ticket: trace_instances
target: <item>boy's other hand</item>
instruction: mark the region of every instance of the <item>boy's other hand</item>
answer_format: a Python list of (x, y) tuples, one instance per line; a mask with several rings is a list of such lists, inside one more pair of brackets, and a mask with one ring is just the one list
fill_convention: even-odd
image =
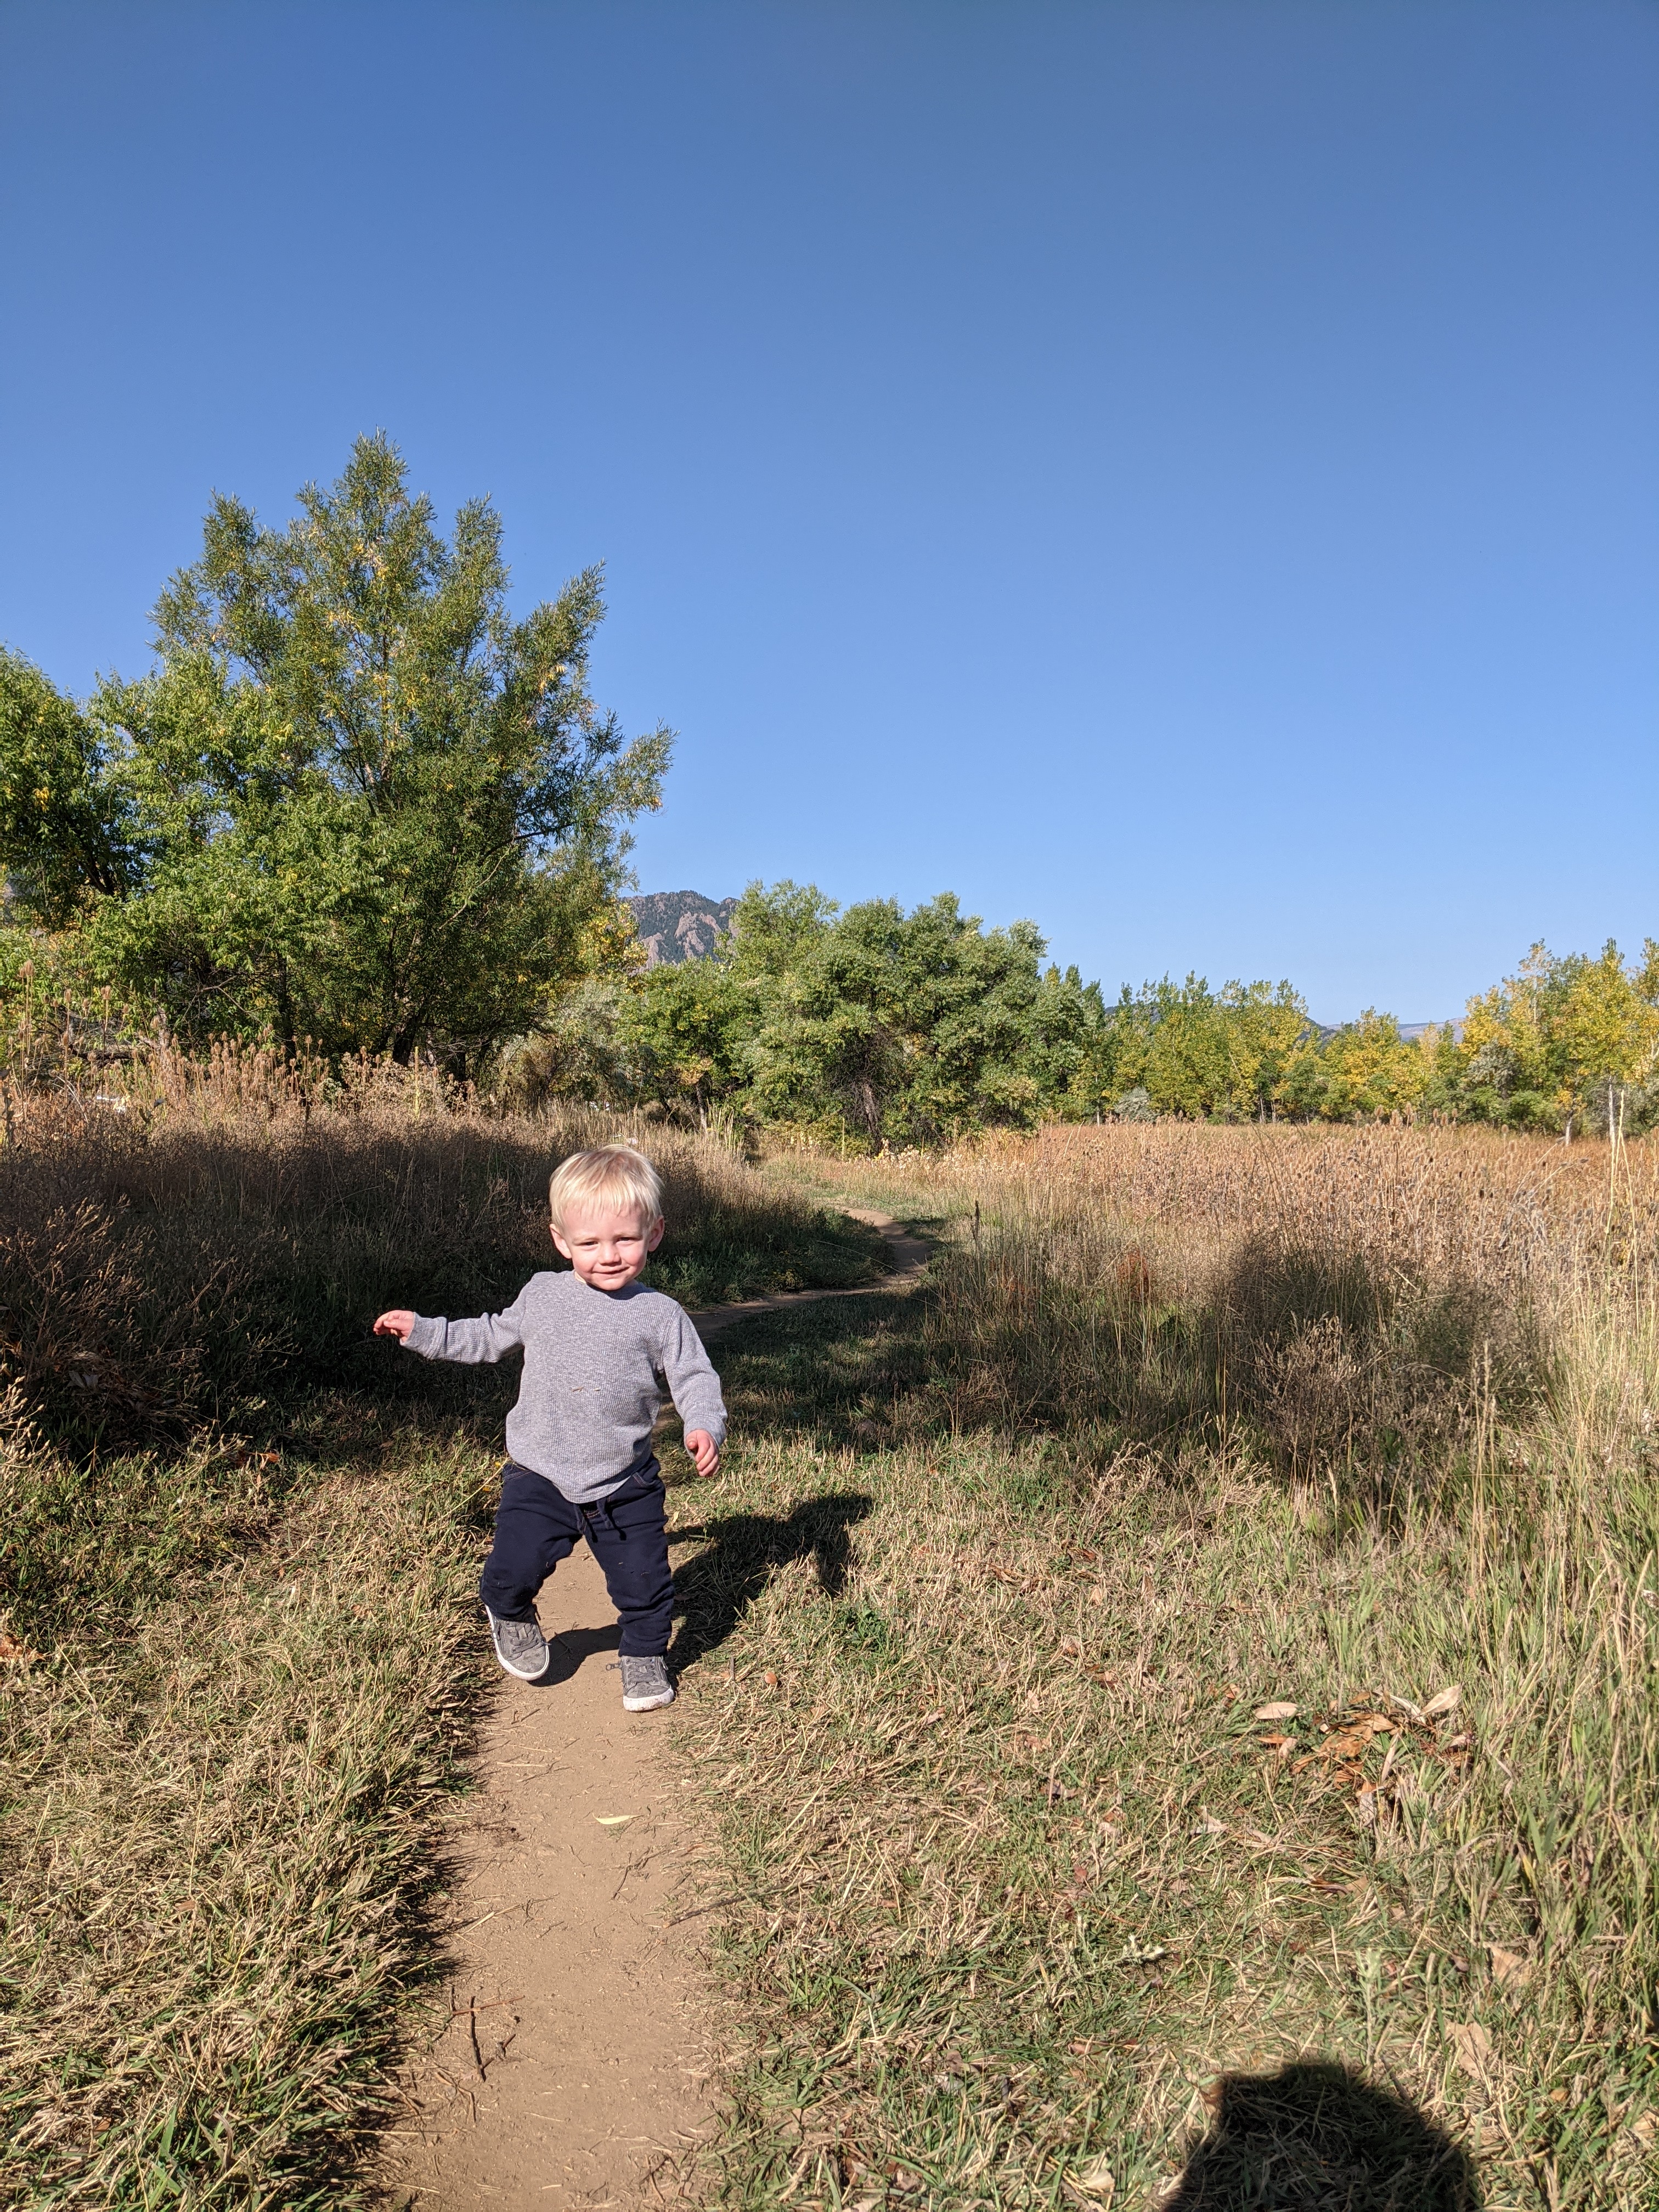
[(401, 1341), (407, 1339), (416, 1322), (416, 1316), (413, 1312), (404, 1310), (391, 1310), (380, 1315), (374, 1323), (374, 1333), (378, 1335), (395, 1336)]
[(693, 1461), (697, 1474), (701, 1477), (708, 1477), (715, 1474), (720, 1463), (720, 1451), (711, 1437), (701, 1430), (689, 1432), (684, 1438), (685, 1449)]

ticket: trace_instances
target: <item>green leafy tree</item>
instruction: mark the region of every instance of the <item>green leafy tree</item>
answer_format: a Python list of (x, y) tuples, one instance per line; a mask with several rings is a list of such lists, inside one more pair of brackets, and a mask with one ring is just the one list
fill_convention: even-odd
[(1306, 1006), (1288, 983), (1229, 981), (1217, 994), (1202, 977), (1190, 974), (1181, 986), (1166, 978), (1134, 994), (1126, 986), (1106, 1020), (1096, 1060), (1097, 1097), (1107, 1111), (1117, 1111), (1126, 1098), (1131, 1115), (1168, 1114), (1188, 1118), (1237, 1121), (1267, 1114), (1307, 1024)]
[(1640, 1124), (1651, 1120), (1659, 1103), (1650, 1097), (1659, 1063), (1659, 947), (1649, 939), (1640, 967), (1627, 966), (1611, 939), (1595, 960), (1583, 955), (1553, 956), (1542, 944), (1534, 945), (1517, 975), (1468, 1001), (1455, 1083), (1446, 1085), (1452, 1105), (1468, 1117), (1534, 1128), (1596, 1127), (1604, 1125), (1610, 1102), (1634, 1091)]
[(936, 1142), (988, 1126), (1029, 1127), (1057, 1107), (1073, 1078), (1100, 1006), (1075, 975), (1043, 968), (1044, 940), (1030, 921), (988, 932), (948, 893), (907, 915), (896, 901), (866, 902), (831, 920), (818, 896), (783, 885), (777, 895), (750, 890), (734, 916), (734, 969), (761, 982), (755, 1028), (747, 1048), (750, 1096), (763, 1119), (836, 1125), (866, 1141)]
[(1324, 1039), (1310, 1035), (1291, 1057), (1278, 1088), (1279, 1102), (1297, 1116), (1344, 1121), (1398, 1115), (1413, 1119), (1434, 1075), (1433, 1039), (1419, 1043), (1401, 1036), (1396, 1018), (1368, 1008), (1356, 1022), (1344, 1025)]
[(621, 1002), (618, 1024), (619, 1043), (636, 1093), (666, 1103), (689, 1103), (705, 1125), (711, 1107), (731, 1097), (742, 1085), (744, 1052), (752, 1000), (727, 964), (719, 959), (705, 958), (662, 964), (648, 971)]
[[(517, 621), (509, 614), (499, 518), (483, 500), (462, 507), (447, 542), (388, 439), (360, 438), (337, 483), (301, 491), (299, 516), (283, 531), (267, 529), (237, 500), (216, 498), (206, 520), (202, 560), (174, 578), (155, 609), (158, 670), (137, 683), (105, 682), (85, 711), (32, 701), (14, 663), (5, 666), (3, 859), (40, 921), (75, 920), (92, 970), (161, 1004), (184, 1033), (270, 1029), (289, 1046), (307, 1036), (329, 1054), (435, 1052), (456, 1074), (470, 1074), (505, 1038), (536, 1029), (596, 943), (595, 922), (614, 906), (632, 817), (657, 805), (671, 739), (664, 730), (629, 743), (586, 689), (591, 642), (604, 611), (597, 569)], [(32, 837), (24, 834), (29, 789), (53, 793)]]
[(76, 702), (61, 696), (40, 671), (15, 653), (0, 647), (0, 858), (10, 877), (13, 896), (26, 915), (51, 931), (69, 928), (94, 900), (122, 898), (141, 875), (143, 859), (124, 794), (115, 783), (108, 737)]
[(730, 1106), (762, 1122), (795, 1124), (867, 1143), (939, 1141), (989, 1126), (1029, 1127), (1073, 1098), (1103, 1013), (1097, 988), (1043, 961), (1043, 939), (1029, 921), (988, 932), (946, 894), (907, 914), (896, 902), (868, 902), (842, 913), (814, 886), (752, 884), (737, 907), (731, 938), (715, 957), (655, 968), (602, 1007), (589, 994), (552, 1040), (526, 1048), (515, 1062), (526, 1079), (585, 1080), (608, 1058), (614, 1103), (653, 1102), (704, 1118), (714, 1106)]

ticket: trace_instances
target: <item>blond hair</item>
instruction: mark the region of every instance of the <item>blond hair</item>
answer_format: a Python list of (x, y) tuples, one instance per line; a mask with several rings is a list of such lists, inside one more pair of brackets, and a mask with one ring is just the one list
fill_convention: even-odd
[(661, 1213), (662, 1182), (653, 1165), (641, 1152), (619, 1142), (584, 1151), (568, 1157), (554, 1172), (549, 1187), (552, 1225), (562, 1230), (570, 1212), (605, 1206), (636, 1209), (647, 1224)]

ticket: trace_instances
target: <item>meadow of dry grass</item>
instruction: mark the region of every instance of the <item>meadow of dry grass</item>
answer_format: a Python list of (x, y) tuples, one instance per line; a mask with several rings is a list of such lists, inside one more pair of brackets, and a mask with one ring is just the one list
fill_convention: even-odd
[[(727, 1998), (724, 2124), (684, 2179), (689, 2197), (746, 2207), (1204, 2206), (1206, 2212), (1644, 2207), (1659, 2199), (1654, 2069), (1659, 1373), (1652, 1297), (1659, 1175), (1647, 1152), (1404, 1132), (1158, 1128), (1064, 1131), (946, 1156), (850, 1163), (798, 1152), (752, 1169), (707, 1141), (651, 1133), (676, 1198), (663, 1280), (690, 1303), (773, 1283), (859, 1279), (871, 1242), (833, 1208), (876, 1203), (932, 1230), (939, 1250), (921, 1291), (767, 1314), (720, 1340), (735, 1432), (723, 1474), (692, 1490), (672, 1451), (684, 1694), (670, 1725), (708, 1790), (707, 1922)], [(542, 1260), (546, 1168), (592, 1126), (497, 1119), (378, 1072), (329, 1090), (225, 1057), (201, 1069), (159, 1060), (124, 1115), (9, 1090), (0, 1188), (8, 1522), (0, 1572), (0, 2199), (24, 2206), (344, 2207), (396, 2054), (401, 2008), (434, 1957), (422, 1915), (480, 1675), (470, 1605), (508, 1376), (434, 1372), (361, 1336), (377, 1306), (495, 1304)]]
[(1656, 1721), (1654, 1168), (1649, 1158), (1437, 1134), (1159, 1129), (1066, 1132), (933, 1161), (777, 1161), (773, 1172), (932, 1224), (943, 1243), (931, 1294), (856, 1322), (836, 1309), (757, 1326), (723, 1354), (740, 1438), (684, 1571), (692, 1649), (716, 1638), (736, 1669), (690, 1679), (678, 1725), (709, 1780), (733, 2017), (728, 2128), (702, 2183), (738, 2204), (1375, 2208), (1644, 2206), (1659, 2197), (1653, 2088), (1659, 1732)]
[[(491, 1119), (378, 1073), (352, 1091), (321, 1097), (268, 1062), (226, 1055), (202, 1068), (162, 1060), (122, 1112), (7, 1087), (0, 1177), (0, 1443), (7, 1508), (0, 1551), (0, 2201), (10, 2206), (337, 2208), (356, 2202), (356, 2149), (383, 2110), (404, 1998), (434, 1965), (423, 1919), (446, 1800), (460, 1789), (478, 1674), (474, 1592), (513, 1373), (436, 1371), (367, 1338), (373, 1314), (394, 1302), (455, 1313), (502, 1304), (546, 1258), (545, 1178), (559, 1155), (597, 1133), (592, 1122)], [(662, 1277), (691, 1300), (805, 1281), (855, 1281), (880, 1260), (868, 1233), (769, 1186), (718, 1145), (654, 1136), (673, 1191)]]

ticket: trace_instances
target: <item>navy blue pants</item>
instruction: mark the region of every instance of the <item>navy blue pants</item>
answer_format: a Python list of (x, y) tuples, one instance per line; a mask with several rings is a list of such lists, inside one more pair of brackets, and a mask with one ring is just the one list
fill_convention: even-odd
[(534, 1600), (542, 1584), (584, 1536), (605, 1573), (608, 1593), (621, 1620), (619, 1651), (628, 1656), (663, 1656), (670, 1644), (674, 1591), (665, 1533), (665, 1491), (656, 1462), (599, 1500), (583, 1506), (571, 1503), (546, 1478), (509, 1461), (503, 1469), (493, 1546), (481, 1577), (480, 1594), (485, 1606), (501, 1619), (529, 1620), (534, 1617)]

